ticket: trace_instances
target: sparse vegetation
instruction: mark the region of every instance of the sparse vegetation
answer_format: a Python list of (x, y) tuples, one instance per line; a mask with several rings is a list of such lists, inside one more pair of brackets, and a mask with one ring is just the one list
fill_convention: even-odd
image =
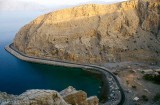
[(128, 86), (129, 82), (129, 81), (127, 80), (126, 82)]
[(143, 74), (146, 72), (142, 71), (140, 72)]
[(135, 71), (133, 70), (129, 70), (130, 73), (135, 73)]
[(134, 89), (138, 88), (134, 85), (131, 87)]
[(148, 97), (146, 95), (142, 95), (142, 100), (144, 101), (148, 101)]
[(133, 41), (135, 43), (138, 41)]
[(158, 12), (160, 15), (160, 5), (158, 8)]
[(153, 101), (155, 102), (160, 101), (160, 93), (158, 93), (154, 96)]
[(117, 72), (113, 72), (114, 75), (118, 75), (118, 73)]
[(160, 74), (158, 75), (146, 74), (142, 77), (146, 80), (151, 81), (157, 84), (160, 84)]

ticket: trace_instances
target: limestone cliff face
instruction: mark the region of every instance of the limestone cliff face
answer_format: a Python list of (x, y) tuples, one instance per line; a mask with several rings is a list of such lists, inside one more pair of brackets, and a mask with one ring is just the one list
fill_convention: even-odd
[(14, 46), (20, 51), (28, 55), (53, 59), (69, 60), (69, 61), (97, 63), (103, 62), (126, 61), (142, 61), (146, 62), (159, 61), (160, 59), (160, 5), (159, 0), (130, 0), (130, 1), (109, 5), (98, 5), (94, 4), (84, 5), (72, 8), (61, 10), (43, 15), (34, 20), (30, 23), (24, 26), (17, 34), (14, 41)]

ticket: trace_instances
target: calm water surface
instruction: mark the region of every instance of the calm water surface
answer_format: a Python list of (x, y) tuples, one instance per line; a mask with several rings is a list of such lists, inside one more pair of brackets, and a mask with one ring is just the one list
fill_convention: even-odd
[(90, 75), (92, 74), (86, 72), (81, 69), (52, 66), (39, 64), (25, 62), (18, 59), (11, 55), (3, 49), (8, 44), (10, 44), (13, 40), (17, 31), (25, 24), (29, 22), (33, 19), (41, 14), (45, 13), (43, 12), (24, 12), (26, 13), (20, 12), (0, 12), (0, 91), (1, 91), (13, 94), (19, 94), (29, 89), (51, 89), (55, 90), (60, 91), (64, 89), (69, 86), (73, 86), (77, 89), (79, 89), (83, 90), (87, 92), (89, 96), (94, 95), (95, 95), (99, 96), (101, 81), (96, 75)]

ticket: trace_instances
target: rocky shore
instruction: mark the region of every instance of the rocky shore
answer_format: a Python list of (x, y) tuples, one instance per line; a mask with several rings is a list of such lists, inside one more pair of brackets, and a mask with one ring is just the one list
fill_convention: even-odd
[(39, 90), (37, 89), (33, 90), (29, 90), (17, 96), (18, 95), (11, 95), (6, 93), (0, 92), (0, 105), (98, 105), (99, 103), (99, 99), (95, 96), (94, 96), (87, 98), (87, 94), (83, 91), (79, 90), (78, 91), (74, 88), (70, 86), (66, 89), (59, 92), (52, 90)]

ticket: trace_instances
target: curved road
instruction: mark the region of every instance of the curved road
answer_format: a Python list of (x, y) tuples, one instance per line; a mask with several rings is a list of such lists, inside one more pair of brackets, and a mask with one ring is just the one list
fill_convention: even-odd
[[(105, 72), (109, 73), (115, 80), (119, 88), (119, 90), (121, 94), (121, 99), (119, 103), (116, 105), (123, 105), (125, 101), (125, 95), (123, 90), (118, 80), (114, 74), (109, 71), (109, 70), (104, 67), (102, 67), (95, 65), (82, 64), (69, 62), (65, 61), (56, 60), (52, 60), (41, 58), (31, 57), (24, 54), (20, 52), (16, 49), (14, 48), (13, 44), (11, 44), (5, 48), (8, 52), (15, 56), (10, 50), (9, 52), (9, 49), (7, 48), (9, 48), (14, 51), (21, 55), (22, 56), (29, 58), (40, 60), (53, 61), (54, 62), (68, 64), (76, 65), (81, 67), (92, 68), (104, 73)], [(23, 58), (22, 60), (24, 60)]]

